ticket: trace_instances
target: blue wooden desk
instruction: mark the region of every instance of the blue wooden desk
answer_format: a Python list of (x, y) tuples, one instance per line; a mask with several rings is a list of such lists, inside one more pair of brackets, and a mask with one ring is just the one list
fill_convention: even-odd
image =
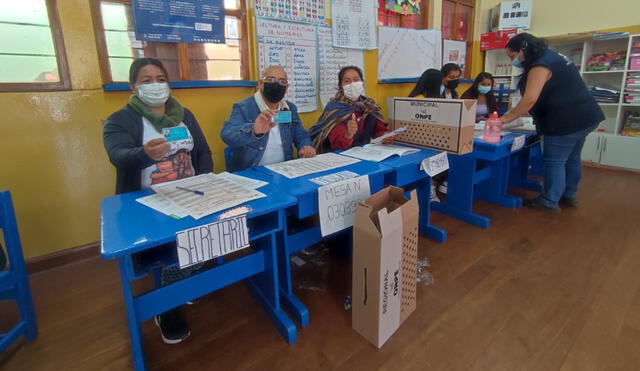
[(407, 192), (415, 188), (417, 191), (419, 206), (419, 233), (439, 242), (444, 242), (446, 239), (446, 231), (430, 224), (430, 218), (431, 178), (420, 167), (421, 163), (424, 159), (438, 154), (439, 152), (431, 150), (422, 149), (418, 152), (402, 156), (395, 156), (381, 162), (381, 164), (391, 167), (394, 171), (390, 172), (385, 175), (385, 184), (404, 187)]
[(464, 155), (449, 155), (450, 168), (449, 172), (447, 197), (445, 202), (435, 203), (431, 205), (433, 209), (483, 228), (488, 228), (490, 224), (490, 218), (477, 214), (472, 211), (474, 199), (479, 199), (509, 208), (516, 208), (522, 206), (522, 198), (507, 195), (507, 187), (509, 179), (510, 163), (511, 156), (517, 152), (511, 152), (511, 146), (515, 137), (521, 134), (505, 134), (499, 143), (488, 143), (478, 138), (474, 139), (474, 151)]
[(544, 170), (542, 164), (542, 154), (541, 143), (539, 139), (529, 143), (529, 139), (535, 139), (536, 135), (530, 131), (519, 131), (515, 130), (511, 132), (518, 135), (523, 134), (527, 136), (527, 143), (521, 151), (514, 152), (510, 161), (510, 167), (509, 186), (519, 188), (540, 192), (542, 191), (542, 181), (531, 179), (529, 175), (544, 175)]
[(277, 234), (286, 229), (285, 208), (294, 206), (296, 199), (270, 185), (258, 189), (269, 197), (245, 203), (248, 209), (247, 220), (251, 245), (249, 254), (226, 262), (177, 282), (137, 295), (132, 292), (132, 282), (148, 275), (163, 266), (171, 266), (177, 264), (177, 253), (174, 245), (176, 232), (221, 220), (221, 212), (198, 220), (188, 217), (177, 220), (138, 203), (135, 199), (153, 193), (149, 190), (129, 193), (103, 199), (101, 203), (102, 255), (103, 259), (118, 259), (130, 332), (134, 365), (137, 370), (145, 369), (140, 326), (142, 322), (189, 301), (236, 282), (244, 279), (278, 329), (290, 344), (296, 341), (297, 333), (296, 326), (280, 307), (278, 266), (276, 258)]
[(291, 224), (298, 224), (302, 226), (295, 229), (291, 228), (279, 234), (278, 247), (278, 255), (281, 293), (285, 303), (302, 327), (308, 325), (309, 321), (308, 309), (293, 293), (292, 288), (290, 255), (315, 244), (322, 240), (320, 228), (317, 222), (307, 223), (312, 225), (304, 225), (303, 219), (318, 215), (318, 185), (308, 180), (313, 178), (346, 170), (362, 175), (369, 175), (370, 189), (372, 194), (383, 188), (385, 175), (391, 172), (391, 168), (377, 163), (366, 161), (361, 161), (354, 164), (326, 171), (291, 179), (274, 172), (264, 167), (255, 167), (236, 173), (250, 178), (266, 181), (278, 187), (297, 199), (297, 204), (289, 207), (287, 211)]

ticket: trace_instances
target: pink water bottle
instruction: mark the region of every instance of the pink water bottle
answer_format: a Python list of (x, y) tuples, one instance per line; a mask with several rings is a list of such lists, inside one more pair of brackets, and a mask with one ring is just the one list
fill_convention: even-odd
[(491, 114), (488, 120), (486, 120), (483, 133), (483, 141), (491, 143), (496, 143), (500, 142), (501, 138), (502, 122), (499, 118), (497, 112), (493, 112), (495, 113)]

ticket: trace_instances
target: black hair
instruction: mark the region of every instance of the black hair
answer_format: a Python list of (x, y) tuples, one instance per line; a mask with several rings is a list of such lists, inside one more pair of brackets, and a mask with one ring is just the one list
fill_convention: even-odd
[(440, 88), (442, 84), (443, 77), (443, 73), (439, 70), (435, 69), (428, 69), (424, 71), (419, 80), (416, 84), (414, 88), (409, 95), (409, 97), (414, 97), (421, 94), (426, 98), (440, 98), (441, 96)]
[(463, 72), (462, 71), (459, 65), (455, 63), (446, 63), (441, 69), (443, 76), (444, 77), (448, 76), (450, 72), (457, 71)]
[(492, 82), (492, 86), (491, 90), (487, 93), (485, 95), (487, 102), (487, 106), (491, 112), (497, 111), (497, 101), (493, 89), (494, 80), (493, 75), (487, 72), (480, 72), (476, 77), (471, 87), (465, 91), (461, 97), (461, 99), (477, 99), (479, 95), (478, 89), (479, 83), (486, 79), (490, 79)]
[(161, 69), (164, 72), (168, 80), (168, 73), (160, 60), (153, 58), (141, 58), (134, 60), (130, 67), (129, 74), (129, 83), (134, 84), (138, 77), (140, 70), (144, 67), (148, 65), (154, 65)]
[(355, 66), (346, 66), (341, 68), (338, 75), (338, 85), (340, 88), (342, 79), (343, 78), (345, 73), (349, 70), (355, 70), (358, 74), (360, 78), (360, 79), (364, 81), (363, 74), (362, 70), (359, 67)]
[(523, 64), (526, 68), (526, 65), (541, 57), (548, 48), (546, 41), (540, 38), (538, 38), (528, 33), (520, 33), (511, 38), (506, 45), (506, 48), (513, 52), (518, 52), (523, 51), (524, 60)]

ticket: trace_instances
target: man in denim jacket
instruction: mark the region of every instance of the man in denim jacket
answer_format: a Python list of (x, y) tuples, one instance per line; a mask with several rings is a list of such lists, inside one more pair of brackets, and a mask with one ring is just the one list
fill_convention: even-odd
[(298, 150), (299, 157), (315, 157), (315, 150), (312, 146), (309, 135), (303, 127), (294, 104), (283, 99), (288, 87), (287, 75), (283, 68), (278, 66), (269, 66), (264, 71), (258, 83), (259, 90), (252, 96), (240, 102), (234, 104), (230, 118), (225, 122), (221, 132), (221, 139), (232, 148), (231, 160), (227, 167), (229, 171), (239, 171), (254, 166), (271, 164), (293, 159), (293, 143)]

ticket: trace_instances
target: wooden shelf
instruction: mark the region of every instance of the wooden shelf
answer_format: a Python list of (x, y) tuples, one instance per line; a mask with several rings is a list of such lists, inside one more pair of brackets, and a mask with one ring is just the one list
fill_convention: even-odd
[(624, 70), (608, 70), (606, 71), (585, 71), (581, 73), (586, 74), (605, 74), (618, 73), (622, 73), (626, 71)]

